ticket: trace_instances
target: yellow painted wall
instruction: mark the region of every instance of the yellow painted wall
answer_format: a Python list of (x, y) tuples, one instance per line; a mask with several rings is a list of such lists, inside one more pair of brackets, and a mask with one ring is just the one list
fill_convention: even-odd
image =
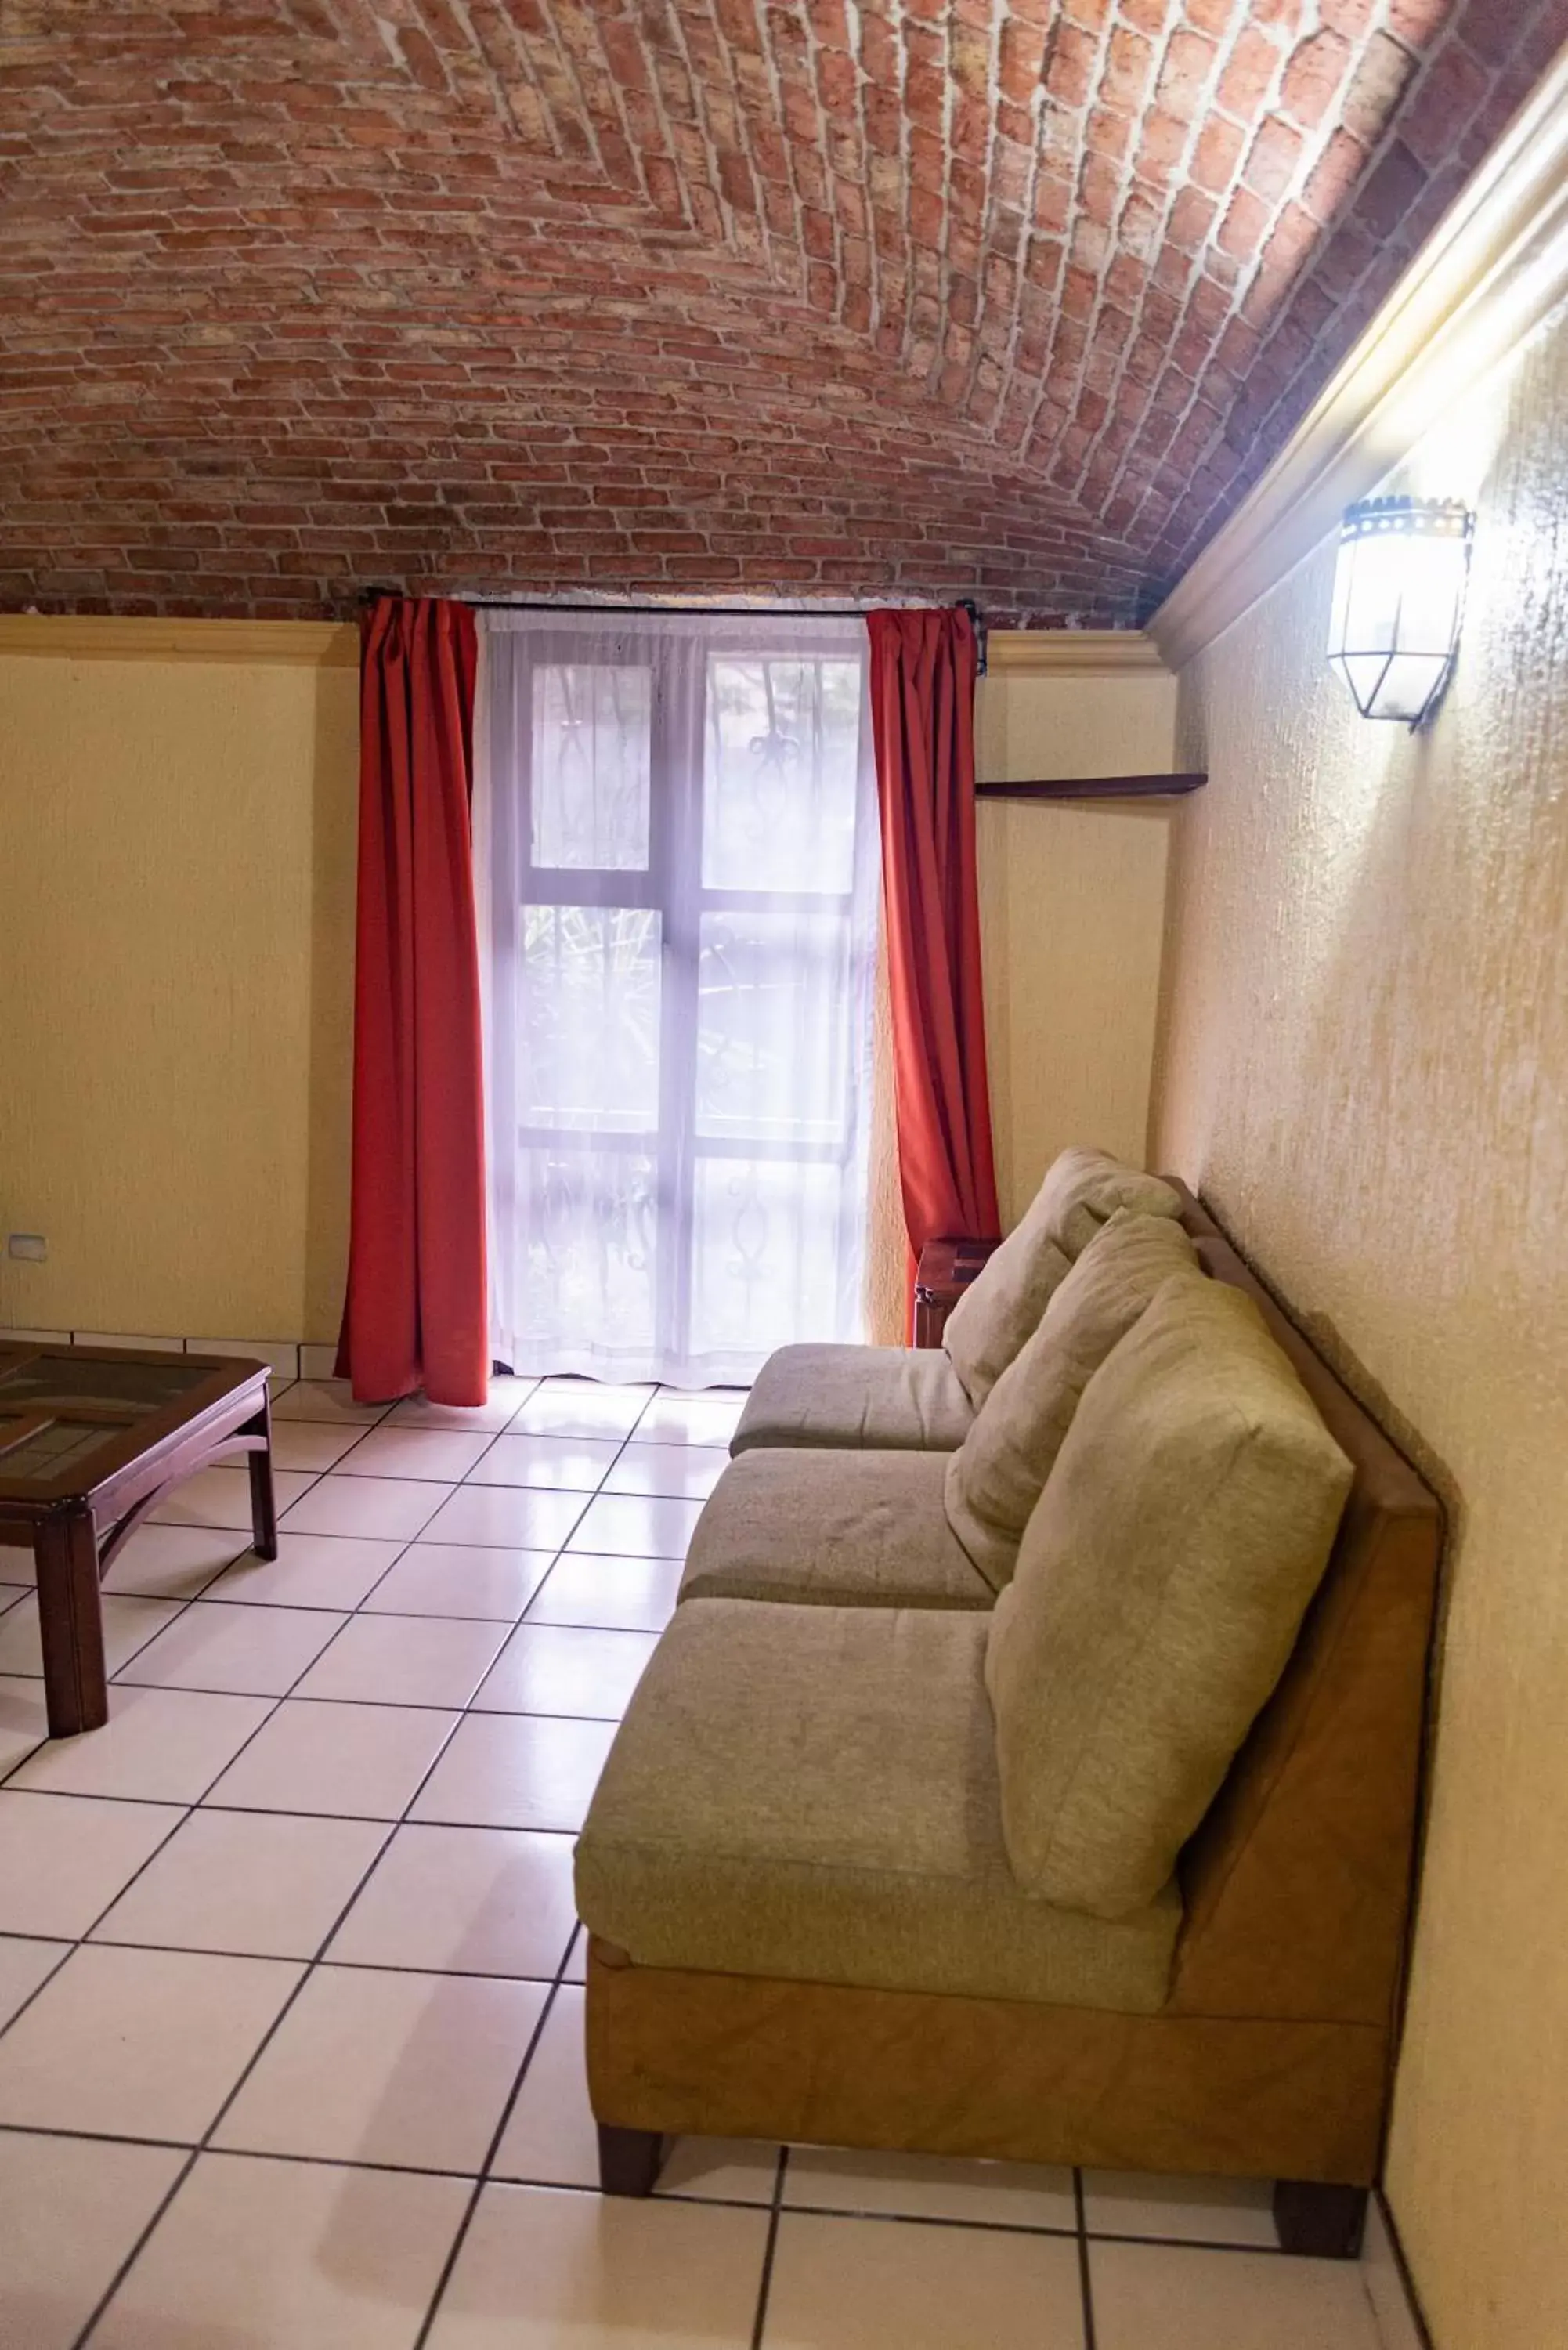
[[(0, 1231), (41, 1231), (50, 1250), (44, 1266), (0, 1259), (0, 1326), (288, 1340), (335, 1336), (346, 1247), (355, 825), (356, 679), (340, 656), (326, 666), (301, 635), (211, 624), (194, 631), (205, 658), (179, 657), (180, 630), (132, 659), (9, 653), (0, 630)], [(1002, 1213), (1013, 1222), (1059, 1148), (1083, 1139), (1144, 1158), (1162, 917), (1168, 809), (1012, 806), (981, 807), (980, 864), (990, 1067)], [(1081, 676), (1001, 672), (982, 683), (978, 717), (981, 774), (1050, 777), (1162, 769), (1170, 764), (1176, 681), (1159, 674)], [(883, 1185), (874, 1321), (890, 1337), (902, 1325), (903, 1242), (894, 1191)], [(126, 623), (72, 622), (99, 655), (125, 642)]]
[(330, 1340), (340, 1309), (347, 1215), (358, 686), (354, 668), (309, 660), (111, 660), (0, 655), (0, 1231), (43, 1232), (50, 1253), (45, 1265), (0, 1259), (0, 1325), (193, 1336)]
[[(988, 1056), (999, 1189), (1004, 1225), (1011, 1226), (1027, 1205), (1052, 1159), (1069, 1143), (1096, 1142), (1140, 1165), (1146, 1160), (1171, 804), (1038, 804), (981, 803), (977, 826)], [(977, 712), (977, 769), (982, 779), (1069, 779), (1171, 769), (1177, 681), (1164, 673), (1034, 674), (998, 671), (981, 682)]]
[(1158, 1154), (1201, 1190), (1242, 1246), (1407, 1436), (1453, 1511), (1438, 1731), (1410, 2002), (1387, 2168), (1389, 2198), (1439, 2350), (1542, 2350), (1568, 2341), (1568, 333), (1559, 323), (1420, 448), (1390, 486), (1469, 496), (1480, 516), (1460, 666), (1446, 705), (1427, 734), (1361, 721), (1324, 662), (1334, 551), (1326, 546), (1182, 673), (1180, 750), (1211, 776), (1175, 825), (1166, 1009), (1157, 1099)]

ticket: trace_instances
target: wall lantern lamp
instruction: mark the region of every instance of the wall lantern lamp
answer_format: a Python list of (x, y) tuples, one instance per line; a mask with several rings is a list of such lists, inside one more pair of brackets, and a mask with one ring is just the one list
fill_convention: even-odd
[(1474, 517), (1461, 502), (1391, 496), (1361, 501), (1345, 510), (1337, 558), (1328, 651), (1364, 717), (1402, 720), (1416, 728), (1435, 707), (1451, 674), (1459, 645)]

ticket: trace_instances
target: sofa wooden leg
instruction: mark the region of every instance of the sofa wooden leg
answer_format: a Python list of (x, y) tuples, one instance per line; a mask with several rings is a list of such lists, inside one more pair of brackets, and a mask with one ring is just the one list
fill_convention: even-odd
[(659, 2133), (599, 2124), (597, 2127), (601, 2189), (607, 2194), (641, 2199), (651, 2194), (661, 2168), (664, 2142)]
[(1363, 2188), (1281, 2179), (1275, 2182), (1272, 2201), (1273, 2217), (1282, 2249), (1287, 2252), (1323, 2258), (1355, 2259), (1360, 2251), (1369, 2190)]

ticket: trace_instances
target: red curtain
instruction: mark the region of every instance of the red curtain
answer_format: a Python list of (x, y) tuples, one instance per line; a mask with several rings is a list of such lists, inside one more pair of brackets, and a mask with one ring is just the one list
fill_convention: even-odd
[(976, 868), (973, 723), (976, 647), (970, 618), (964, 611), (890, 609), (868, 614), (871, 702), (881, 821), (885, 912), (892, 1016), (897, 1124), (901, 1188), (910, 1253), (910, 1303), (919, 1251), (932, 1238), (992, 1239), (1001, 1232), (992, 1155), (981, 989)]
[(463, 1406), (484, 1400), (488, 1372), (481, 1014), (470, 814), (477, 639), (472, 611), (452, 602), (384, 597), (367, 610), (361, 646), (360, 769), (350, 1255), (338, 1367), (361, 1399), (384, 1399), (422, 1388), (432, 1400)]

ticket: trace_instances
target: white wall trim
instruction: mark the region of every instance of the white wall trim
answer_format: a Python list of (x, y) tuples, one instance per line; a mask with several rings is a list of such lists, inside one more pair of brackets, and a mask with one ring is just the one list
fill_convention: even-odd
[(1168, 668), (1158, 645), (1142, 630), (998, 629), (987, 632), (988, 674), (1033, 674), (1083, 675), (1121, 672), (1166, 673)]
[(1568, 291), (1568, 49), (1566, 46), (1273, 463), (1156, 613), (1148, 631), (1172, 669), (1191, 659), (1301, 562), (1335, 527), (1345, 506), (1369, 493), (1431, 427), (1521, 342)]
[(348, 622), (66, 615), (0, 614), (0, 656), (21, 655), (57, 658), (161, 661), (189, 660), (242, 664), (272, 663), (336, 667), (358, 664), (359, 631)]

